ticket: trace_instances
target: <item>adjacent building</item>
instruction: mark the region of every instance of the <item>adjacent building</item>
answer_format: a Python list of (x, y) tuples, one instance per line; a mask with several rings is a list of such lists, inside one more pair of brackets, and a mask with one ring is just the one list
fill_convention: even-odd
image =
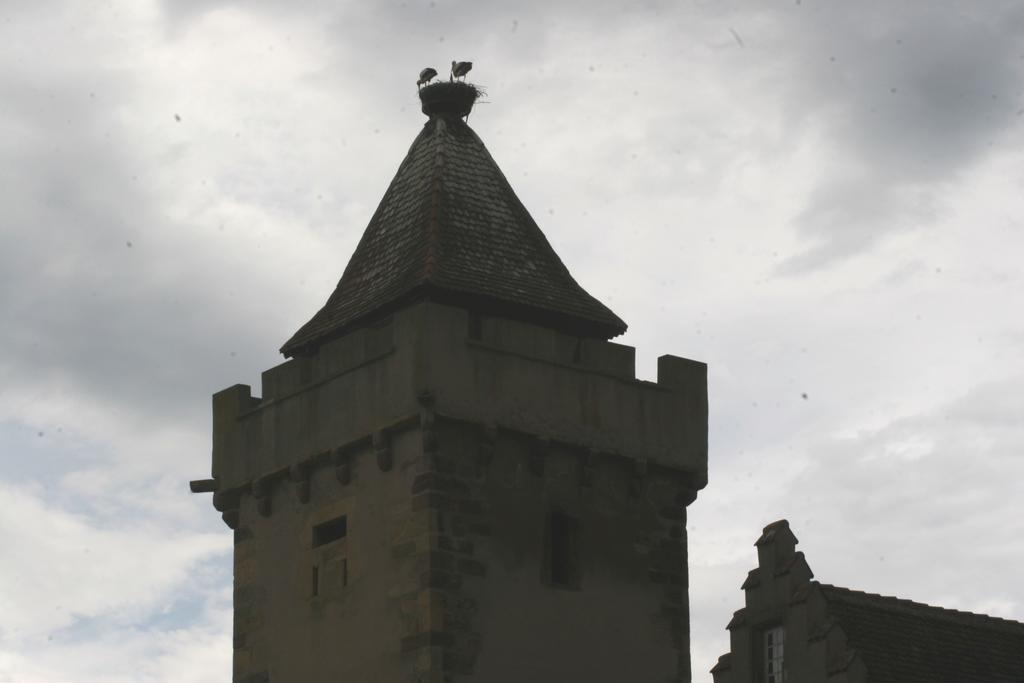
[(715, 683), (1020, 683), (1024, 680), (1024, 624), (1017, 622), (848, 589), (816, 582), (802, 552), (795, 551), (797, 541), (785, 519), (767, 525), (757, 542), (758, 567), (750, 571), (743, 585), (746, 605), (735, 613), (728, 625), (732, 650), (721, 657), (712, 671)]
[(413, 142), (326, 305), (281, 348), (288, 361), (263, 373), (259, 398), (241, 384), (213, 396), (212, 479), (193, 482), (193, 490), (213, 492), (213, 504), (234, 533), (234, 680), (241, 683), (460, 681), (551, 682), (690, 681), (686, 509), (707, 482), (707, 400), (705, 364), (672, 355), (659, 357), (656, 382), (636, 379), (634, 348), (608, 341), (626, 330), (624, 322), (574, 280), (465, 119), (477, 95), (472, 85), (446, 82), (422, 88), (421, 99), (428, 120)]

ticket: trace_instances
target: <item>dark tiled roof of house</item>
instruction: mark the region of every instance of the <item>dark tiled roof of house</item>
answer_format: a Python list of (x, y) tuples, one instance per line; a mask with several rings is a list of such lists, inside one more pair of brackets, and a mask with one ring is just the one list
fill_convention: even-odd
[(461, 118), (444, 106), (447, 94), (464, 99), (463, 85), (443, 83), (423, 88), (424, 111), (433, 106), (432, 115), (412, 145), (368, 225), (333, 294), (321, 310), (289, 339), (280, 351), (287, 356), (308, 353), (327, 340), (413, 300), (427, 298), (531, 321), (581, 336), (608, 338), (624, 333), (627, 324), (575, 282), (478, 137)]
[(1024, 679), (1024, 623), (926, 605), (902, 599), (861, 592), (825, 584), (818, 584), (827, 602), (828, 615), (837, 621), (848, 638), (849, 646), (860, 654), (868, 670), (868, 679), (874, 683), (1021, 683)]

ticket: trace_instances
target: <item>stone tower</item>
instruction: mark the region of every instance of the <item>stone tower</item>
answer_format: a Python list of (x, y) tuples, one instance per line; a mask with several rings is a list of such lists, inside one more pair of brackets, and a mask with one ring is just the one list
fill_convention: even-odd
[(607, 341), (625, 331), (626, 324), (575, 282), (465, 119), (476, 96), (472, 85), (446, 82), (422, 88), (423, 111), (428, 117), (370, 221), (336, 289), (322, 309), (283, 345), (286, 362), (263, 373), (261, 398), (239, 384), (213, 396), (212, 479), (192, 482), (193, 491), (208, 491), (234, 536), (234, 680), (247, 683), (406, 682), (690, 681), (686, 509), (707, 481), (706, 365), (666, 354), (658, 359), (657, 383), (634, 378), (634, 348)]

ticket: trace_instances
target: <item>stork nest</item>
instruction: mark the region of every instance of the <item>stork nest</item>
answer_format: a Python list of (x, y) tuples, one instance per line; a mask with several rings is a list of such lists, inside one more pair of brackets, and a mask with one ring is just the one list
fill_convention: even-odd
[(419, 91), (423, 113), (429, 116), (442, 115), (446, 114), (461, 117), (468, 116), (474, 104), (480, 96), (485, 94), (484, 90), (478, 86), (462, 81), (439, 81), (422, 87)]

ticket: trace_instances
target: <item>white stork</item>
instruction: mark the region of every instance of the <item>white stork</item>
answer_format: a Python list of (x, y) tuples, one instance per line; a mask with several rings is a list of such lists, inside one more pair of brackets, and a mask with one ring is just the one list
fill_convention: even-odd
[(419, 78), (416, 85), (420, 88), (424, 85), (428, 83), (433, 77), (437, 76), (437, 72), (434, 68), (428, 67), (420, 71)]
[(461, 77), (464, 81), (466, 74), (472, 69), (472, 62), (465, 61), (461, 62), (452, 61), (451, 74), (450, 81)]

